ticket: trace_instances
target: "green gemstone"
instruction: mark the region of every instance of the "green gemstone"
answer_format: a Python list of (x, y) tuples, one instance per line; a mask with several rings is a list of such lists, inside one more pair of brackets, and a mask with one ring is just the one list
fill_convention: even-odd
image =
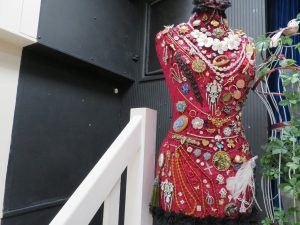
[(224, 94), (222, 98), (223, 102), (228, 102), (231, 98), (231, 93), (227, 93), (225, 94)]

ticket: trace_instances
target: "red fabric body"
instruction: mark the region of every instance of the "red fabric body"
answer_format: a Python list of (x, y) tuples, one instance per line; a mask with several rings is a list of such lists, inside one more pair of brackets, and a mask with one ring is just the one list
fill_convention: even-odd
[[(251, 157), (248, 143), (245, 137), (241, 121), (241, 112), (254, 77), (253, 55), (240, 60), (241, 55), (246, 51), (244, 46), (253, 46), (249, 41), (246, 35), (240, 31), (236, 32), (242, 40), (238, 50), (229, 50), (223, 53), (231, 60), (228, 66), (237, 60), (241, 61), (238, 65), (230, 69), (226, 74), (233, 73), (228, 77), (223, 78), (222, 90), (219, 94), (214, 110), (210, 106), (208, 96), (207, 86), (218, 78), (216, 74), (207, 63), (204, 72), (196, 72), (192, 67), (193, 62), (198, 56), (189, 53), (190, 48), (183, 37), (187, 37), (196, 45), (196, 41), (188, 35), (192, 32), (192, 27), (182, 24), (175, 27), (170, 27), (158, 33), (156, 37), (156, 47), (157, 55), (163, 70), (173, 105), (173, 113), (172, 126), (168, 135), (164, 140), (160, 148), (156, 171), (160, 186), (160, 203), (163, 210), (169, 212), (182, 213), (189, 216), (202, 218), (209, 217), (236, 217), (241, 213), (237, 210), (241, 207), (241, 201), (230, 199), (230, 194), (226, 187), (226, 180), (230, 177), (234, 177), (242, 163), (248, 161)], [(182, 58), (198, 86), (192, 89), (192, 84), (175, 57), (179, 52)], [(198, 47), (199, 51), (211, 62), (220, 54), (210, 48)], [(221, 21), (219, 16), (215, 15), (212, 19), (220, 22), (219, 27), (225, 30), (224, 36), (220, 40), (227, 36), (230, 31)], [(183, 129), (175, 131), (173, 127), (175, 122), (181, 116), (185, 124), (176, 126)], [(197, 29), (206, 27), (211, 33), (218, 27), (201, 23)], [(253, 198), (252, 192), (247, 191), (246, 201), (251, 202)], [(200, 119), (199, 129), (195, 129), (193, 125), (195, 118)], [(203, 99), (201, 103), (194, 94), (197, 88)], [(196, 19), (203, 19), (204, 14), (197, 16), (190, 21), (191, 25)], [(183, 85), (188, 85), (190, 91), (183, 91)], [(223, 188), (227, 192), (222, 196), (220, 192)], [(184, 103), (182, 107), (178, 109), (178, 102)], [(225, 129), (232, 134), (224, 136)], [(181, 26), (186, 26), (189, 30), (185, 32)], [(230, 163), (229, 168), (221, 163)], [(237, 207), (229, 213), (231, 207)], [(231, 157), (229, 162), (227, 156)], [(217, 121), (222, 121), (218, 125)]]

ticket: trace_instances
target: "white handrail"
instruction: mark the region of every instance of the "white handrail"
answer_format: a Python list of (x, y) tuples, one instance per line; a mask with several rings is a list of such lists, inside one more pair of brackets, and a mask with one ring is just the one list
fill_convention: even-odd
[(131, 110), (131, 118), (128, 124), (81, 184), (49, 225), (88, 225), (104, 201), (104, 212), (103, 225), (118, 225), (120, 184), (120, 176), (128, 165), (127, 176), (126, 198), (125, 213), (125, 225), (152, 225), (152, 219), (148, 211), (148, 205), (150, 201), (151, 189), (154, 173), (156, 125), (157, 116), (154, 110), (143, 108)]

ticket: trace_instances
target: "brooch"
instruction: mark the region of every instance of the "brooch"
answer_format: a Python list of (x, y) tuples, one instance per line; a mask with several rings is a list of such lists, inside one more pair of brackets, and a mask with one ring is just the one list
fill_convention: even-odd
[(213, 157), (213, 164), (215, 168), (219, 171), (224, 171), (228, 170), (231, 165), (231, 159), (228, 153), (224, 151), (218, 151)]
[(187, 106), (186, 102), (184, 101), (179, 101), (176, 103), (176, 107), (177, 111), (178, 111), (182, 113), (186, 110)]
[(200, 73), (204, 72), (206, 69), (206, 65), (204, 61), (199, 59), (195, 59), (197, 60), (194, 60), (192, 64), (192, 68), (195, 72)]
[(206, 91), (206, 98), (209, 104), (211, 112), (212, 111), (214, 111), (215, 107), (216, 109), (217, 101), (222, 90), (222, 85), (220, 84), (215, 80), (212, 82), (207, 84)]
[(173, 130), (178, 133), (182, 131), (187, 127), (188, 123), (188, 117), (184, 115), (181, 116), (177, 119), (175, 121), (173, 125)]
[(192, 125), (194, 129), (202, 129), (204, 124), (204, 120), (198, 117), (194, 118), (192, 121)]
[(184, 94), (188, 94), (190, 90), (190, 88), (188, 84), (186, 83), (181, 86), (181, 90)]

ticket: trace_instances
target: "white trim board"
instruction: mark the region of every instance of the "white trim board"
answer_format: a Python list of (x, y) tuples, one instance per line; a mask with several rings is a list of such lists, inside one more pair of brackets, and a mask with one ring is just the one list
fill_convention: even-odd
[(22, 47), (17, 46), (13, 44), (6, 42), (0, 41), (0, 221), (3, 215), (3, 206), (5, 187), (6, 176), (11, 142), (11, 138), (16, 99), (18, 82), (22, 51)]

